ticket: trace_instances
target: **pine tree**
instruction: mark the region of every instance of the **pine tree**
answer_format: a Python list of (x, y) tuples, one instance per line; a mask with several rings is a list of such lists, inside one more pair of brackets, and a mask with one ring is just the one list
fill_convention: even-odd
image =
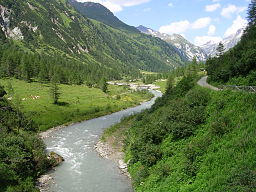
[(47, 69), (45, 65), (46, 64), (40, 63), (40, 67), (38, 77), (40, 82), (42, 83), (50, 79), (48, 79), (48, 74)]
[(31, 82), (32, 74), (32, 68), (30, 62), (30, 58), (26, 55), (24, 55), (21, 60), (21, 65), (20, 63), (21, 71), (21, 75), (24, 80), (28, 82)]
[(58, 102), (60, 95), (59, 89), (58, 82), (55, 75), (54, 75), (51, 80), (50, 91), (50, 95), (52, 99), (53, 103), (54, 104), (58, 104)]
[(249, 23), (249, 25), (254, 25), (256, 21), (256, 0), (252, 0), (249, 6), (248, 11), (248, 18), (247, 16)]
[(102, 78), (99, 85), (100, 89), (105, 93), (107, 92), (107, 82), (105, 78)]
[(223, 44), (221, 41), (218, 45), (217, 50), (216, 48), (217, 54), (216, 53), (217, 56), (218, 57), (224, 54), (225, 49)]

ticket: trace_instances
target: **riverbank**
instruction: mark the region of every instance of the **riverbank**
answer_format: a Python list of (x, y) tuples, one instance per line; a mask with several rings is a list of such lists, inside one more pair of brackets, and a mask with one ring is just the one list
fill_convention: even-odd
[[(65, 127), (56, 128), (55, 130), (44, 135), (44, 141), (48, 150), (56, 152), (65, 158), (65, 162), (49, 175), (54, 179), (54, 183), (49, 186), (51, 191), (61, 191), (65, 192), (74, 191), (81, 191), (82, 189), (86, 189), (90, 191), (97, 191), (106, 192), (110, 191), (114, 192), (127, 191), (133, 191), (131, 182), (125, 174), (126, 164), (119, 160), (123, 160), (123, 154), (118, 152), (119, 159), (115, 162), (110, 160), (106, 160), (100, 157), (96, 151), (94, 146), (98, 141), (104, 130), (117, 124), (125, 117), (130, 116), (135, 113), (138, 113), (146, 109), (151, 107), (157, 97), (162, 95), (157, 91), (149, 91), (155, 95), (155, 97), (149, 101), (141, 103), (141, 105), (123, 110), (115, 113), (75, 124)], [(124, 173), (118, 169), (118, 163), (120, 168), (124, 170)], [(116, 148), (121, 149), (122, 147), (118, 147)], [(117, 151), (122, 152), (122, 150)]]
[(84, 85), (59, 85), (60, 95), (58, 105), (53, 104), (50, 95), (50, 88), (49, 84), (42, 84), (38, 82), (33, 82), (29, 83), (21, 80), (13, 79), (1, 79), (0, 83), (7, 87), (11, 85), (13, 91), (7, 90), (8, 94), (6, 97), (9, 101), (15, 104), (22, 112), (39, 126), (39, 131), (45, 131), (53, 127), (61, 125), (69, 125), (73, 123), (91, 119), (102, 116), (128, 108), (139, 105), (140, 103), (151, 99), (152, 95), (145, 91), (134, 91), (125, 86), (109, 85), (107, 94), (96, 88), (90, 88)]
[(124, 154), (123, 150), (125, 138), (125, 133), (131, 125), (134, 120), (135, 116), (130, 116), (122, 120), (122, 122), (115, 125), (109, 128), (105, 129), (103, 134), (100, 139), (94, 147), (97, 152), (101, 157), (112, 161), (116, 163), (122, 174), (126, 175), (130, 180), (132, 178), (131, 177), (128, 171), (128, 165), (124, 160)]

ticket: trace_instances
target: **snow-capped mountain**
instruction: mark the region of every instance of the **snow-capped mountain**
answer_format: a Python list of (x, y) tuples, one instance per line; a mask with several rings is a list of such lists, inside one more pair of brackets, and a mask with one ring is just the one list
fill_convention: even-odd
[(151, 35), (155, 37), (161, 38), (163, 40), (171, 44), (179, 50), (181, 54), (189, 60), (192, 60), (195, 56), (198, 60), (203, 61), (204, 61), (207, 59), (207, 55), (204, 51), (204, 50), (199, 47), (194, 45), (187, 40), (182, 36), (178, 34), (172, 34), (172, 35), (161, 33), (152, 29), (148, 28), (144, 26), (141, 25), (136, 28), (140, 31), (140, 32)]
[[(225, 48), (225, 51), (228, 51), (229, 49), (234, 47), (240, 40), (244, 32), (244, 29), (242, 28), (235, 33), (225, 38), (221, 41), (223, 44)], [(219, 42), (218, 43), (211, 41), (210, 41), (200, 47), (207, 53), (207, 55), (211, 56), (215, 56), (216, 54), (216, 50), (218, 46)]]

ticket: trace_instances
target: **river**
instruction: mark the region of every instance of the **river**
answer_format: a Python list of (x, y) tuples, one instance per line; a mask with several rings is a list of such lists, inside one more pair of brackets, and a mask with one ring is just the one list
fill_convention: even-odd
[(50, 192), (133, 192), (132, 186), (128, 178), (121, 173), (115, 162), (101, 158), (94, 149), (94, 145), (96, 144), (104, 130), (104, 129), (120, 122), (123, 117), (131, 115), (140, 112), (145, 109), (150, 108), (154, 103), (156, 98), (162, 95), (159, 91), (151, 91), (155, 96), (153, 99), (138, 106), (121, 111), (112, 114), (75, 124), (63, 128), (50, 133), (48, 137), (44, 139), (48, 151), (53, 151), (64, 157), (65, 161), (52, 172), (51, 175), (55, 181), (50, 186)]

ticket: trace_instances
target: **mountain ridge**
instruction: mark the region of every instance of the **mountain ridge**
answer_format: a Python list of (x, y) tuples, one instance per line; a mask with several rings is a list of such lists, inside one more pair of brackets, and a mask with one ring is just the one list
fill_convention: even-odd
[[(225, 50), (226, 51), (227, 51), (235, 46), (240, 41), (242, 36), (244, 32), (244, 30), (245, 29), (241, 28), (237, 30), (236, 33), (230, 35), (222, 39), (224, 40), (220, 41), (223, 43)], [(200, 47), (210, 56), (216, 56), (216, 50), (218, 46), (219, 42), (218, 43), (211, 41), (210, 41), (205, 44), (201, 46)]]
[(196, 46), (185, 39), (182, 35), (176, 34), (172, 34), (172, 35), (161, 33), (150, 28), (141, 25), (136, 28), (141, 31), (140, 32), (157, 37), (176, 47), (184, 57), (191, 61), (195, 56), (199, 61), (204, 61), (207, 59), (207, 55), (206, 54), (200, 47)]
[(92, 20), (82, 15), (78, 12), (69, 4), (67, 0), (48, 1), (38, 0), (29, 0), (25, 2), (20, 0), (3, 0), (0, 4), (0, 25), (2, 33), (1, 38), (7, 38), (22, 49), (26, 51), (42, 54), (46, 54), (54, 56), (57, 55), (68, 58), (88, 66), (89, 75), (93, 76), (95, 72), (90, 72), (94, 68), (101, 71), (99, 74), (113, 74), (110, 76), (134, 76), (139, 74), (139, 69), (150, 71), (167, 71), (178, 66), (184, 65), (186, 61), (173, 47), (157, 39), (150, 38), (137, 33), (131, 33), (124, 31), (115, 29), (95, 20)]
[(132, 32), (139, 32), (135, 27), (127, 25), (118, 18), (107, 8), (99, 3), (87, 2), (79, 2), (75, 0), (69, 0), (69, 3), (83, 15), (87, 17), (101, 22), (114, 28), (117, 28), (121, 30), (124, 30)]

